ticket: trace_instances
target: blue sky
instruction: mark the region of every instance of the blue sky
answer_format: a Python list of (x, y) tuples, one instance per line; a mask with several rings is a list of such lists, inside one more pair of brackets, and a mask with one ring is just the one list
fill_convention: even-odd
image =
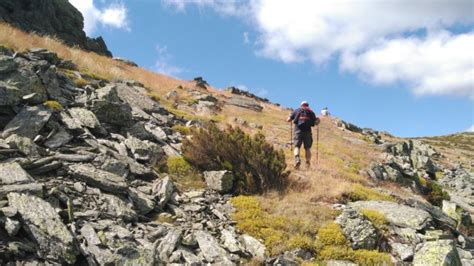
[(86, 20), (85, 31), (91, 36), (103, 36), (114, 56), (127, 58), (148, 69), (186, 79), (202, 76), (215, 87), (239, 86), (288, 107), (295, 107), (303, 100), (308, 100), (315, 111), (327, 106), (334, 115), (363, 127), (369, 127), (390, 132), (398, 136), (420, 136), (445, 134), (473, 129), (474, 121), (474, 26), (473, 1), (459, 0), (450, 1), (402, 0), (383, 5), (378, 1), (358, 1), (349, 5), (342, 1), (288, 1), (273, 2), (265, 0), (241, 1), (191, 0), (187, 1), (165, 0), (161, 1), (143, 0), (118, 1), (96, 0), (76, 0), (71, 2), (83, 13)]

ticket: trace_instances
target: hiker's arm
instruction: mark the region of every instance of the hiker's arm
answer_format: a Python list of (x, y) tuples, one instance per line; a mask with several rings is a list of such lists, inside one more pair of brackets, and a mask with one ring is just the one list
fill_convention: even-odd
[(294, 120), (295, 116), (295, 112), (293, 111), (294, 112), (290, 113), (287, 119), (287, 122), (292, 122)]

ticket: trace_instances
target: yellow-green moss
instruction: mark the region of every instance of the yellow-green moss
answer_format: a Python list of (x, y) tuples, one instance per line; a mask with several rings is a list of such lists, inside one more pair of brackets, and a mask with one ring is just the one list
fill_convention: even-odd
[(337, 223), (331, 222), (322, 227), (318, 230), (317, 236), (317, 240), (318, 244), (322, 246), (335, 245), (348, 245), (349, 243), (344, 234), (341, 228)]
[(440, 171), (436, 171), (438, 172), (435, 172), (435, 180), (439, 180), (443, 178), (444, 176), (444, 172)]
[(155, 93), (151, 92), (150, 91), (147, 95), (153, 100), (157, 102), (160, 102), (161, 99), (159, 95)]
[(178, 132), (184, 135), (189, 135), (191, 131), (190, 128), (183, 125), (180, 125), (176, 124), (172, 126), (172, 128), (173, 130)]
[(49, 108), (49, 109), (56, 110), (62, 110), (63, 108), (63, 106), (57, 101), (52, 100), (48, 100), (43, 103), (43, 105)]
[(354, 262), (358, 263), (360, 265), (391, 265), (393, 264), (391, 260), (390, 256), (388, 253), (384, 253), (372, 250), (365, 250), (362, 249), (354, 251)]
[(383, 214), (377, 211), (373, 210), (366, 209), (362, 209), (361, 212), (366, 218), (370, 220), (375, 227), (379, 229), (385, 229), (388, 223), (388, 222)]
[(305, 223), (298, 219), (292, 219), (287, 217), (276, 215), (271, 215), (264, 210), (256, 197), (250, 196), (238, 196), (231, 199), (236, 211), (233, 215), (233, 219), (237, 222), (237, 228), (255, 237), (263, 240), (269, 255), (273, 256), (295, 248), (301, 248), (313, 251), (315, 250), (314, 239), (314, 228), (310, 231), (308, 231)]
[(318, 259), (323, 260), (345, 260), (354, 261), (354, 251), (348, 246), (342, 246), (330, 245), (328, 246), (323, 246), (321, 250), (318, 253)]
[(368, 200), (375, 200), (390, 201), (394, 201), (393, 197), (389, 195), (385, 194), (382, 193), (370, 188), (364, 186), (360, 184), (354, 184), (351, 192), (345, 194), (344, 197), (346, 197), (349, 201)]

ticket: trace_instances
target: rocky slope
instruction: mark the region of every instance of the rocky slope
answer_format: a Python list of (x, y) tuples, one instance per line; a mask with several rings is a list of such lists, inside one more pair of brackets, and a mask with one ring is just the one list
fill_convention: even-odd
[(218, 194), (225, 191), (222, 180), (230, 180), (227, 172), (206, 172), (206, 179), (212, 189), (179, 191), (167, 175), (159, 174), (151, 167), (161, 163), (167, 157), (179, 154), (181, 135), (170, 128), (174, 125), (184, 125), (187, 121), (177, 118), (147, 96), (147, 91), (141, 84), (131, 81), (110, 82), (87, 77), (87, 85), (77, 86), (64, 72), (83, 78), (71, 63), (60, 59), (53, 53), (39, 48), (20, 54), (2, 47), (0, 55), (0, 174), (0, 264), (15, 262), (20, 264), (38, 262), (97, 265), (110, 264), (151, 265), (170, 263), (202, 264), (206, 263), (237, 264), (254, 257), (264, 260), (265, 247), (253, 237), (237, 232), (230, 217), (232, 210), (228, 195)]
[(35, 32), (42, 35), (54, 36), (71, 46), (78, 46), (83, 49), (108, 56), (112, 56), (105, 43), (101, 37), (95, 38), (88, 38), (83, 30), (84, 26), (84, 20), (82, 14), (66, 0), (44, 0), (40, 1), (30, 0), (2, 0), (0, 3), (0, 21), (6, 22), (15, 26), (28, 32)]
[[(332, 249), (309, 249), (307, 245), (270, 258), (260, 241), (235, 229), (235, 222), (230, 219), (232, 210), (228, 195), (219, 194), (229, 190), (229, 173), (222, 172), (204, 173), (209, 188), (201, 190), (180, 190), (165, 174), (156, 172), (153, 166), (162, 164), (166, 157), (179, 155), (182, 136), (172, 130), (172, 126), (196, 124), (177, 117), (150, 98), (148, 89), (136, 81), (109, 81), (78, 71), (72, 62), (60, 59), (52, 52), (40, 48), (20, 53), (1, 47), (0, 53), (0, 260), (0, 264), (10, 262), (36, 262), (91, 264), (160, 264), (173, 263), (202, 264), (206, 263), (225, 264), (245, 263), (252, 259), (276, 265), (297, 265), (303, 260), (319, 262), (323, 258), (330, 264), (344, 263), (349, 266), (355, 261), (362, 265), (381, 264), (369, 259), (376, 254), (363, 252), (384, 251), (392, 263), (422, 265), (472, 265), (473, 246), (472, 207), (473, 174), (462, 165), (446, 164), (444, 155), (422, 141), (398, 139), (384, 133), (358, 127), (343, 121), (334, 121), (333, 128), (339, 127), (351, 149), (368, 146), (380, 151), (379, 157), (363, 172), (375, 185), (372, 189), (391, 200), (372, 200), (356, 194), (343, 197), (332, 207), (337, 213), (335, 220), (351, 248), (347, 253), (329, 253)], [(178, 98), (175, 102), (180, 111), (217, 114), (240, 107), (236, 123), (250, 130), (267, 129), (268, 136), (274, 133), (265, 121), (248, 119), (268, 115), (267, 110), (277, 108), (251, 96), (231, 93), (224, 96), (207, 89), (208, 84), (198, 88), (177, 88), (162, 97), (169, 99)], [(323, 237), (317, 234), (311, 241), (320, 241)], [(188, 94), (192, 101), (177, 97)], [(345, 250), (346, 246), (336, 246), (335, 250)], [(343, 151), (334, 151), (336, 156), (342, 156)], [(325, 165), (318, 171), (327, 174)], [(338, 139), (338, 132), (330, 131)], [(329, 150), (322, 150), (328, 158)]]

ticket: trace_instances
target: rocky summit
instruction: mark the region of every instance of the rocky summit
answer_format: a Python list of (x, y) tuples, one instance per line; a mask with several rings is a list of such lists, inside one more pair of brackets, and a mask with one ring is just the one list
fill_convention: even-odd
[(28, 32), (34, 32), (43, 35), (53, 36), (60, 39), (70, 46), (77, 46), (83, 49), (108, 56), (113, 56), (107, 47), (102, 37), (92, 38), (87, 37), (84, 31), (84, 19), (81, 13), (71, 4), (66, 0), (44, 0), (40, 1), (30, 0), (2, 0), (0, 3), (0, 22), (6, 22)]
[[(156, 173), (152, 166), (160, 164), (167, 156), (179, 154), (182, 135), (170, 129), (174, 125), (183, 125), (188, 121), (176, 117), (147, 96), (146, 91), (142, 84), (132, 81), (111, 82), (89, 79), (89, 85), (78, 87), (59, 68), (65, 63), (53, 53), (43, 49), (36, 49), (20, 54), (4, 48), (0, 56), (1, 133), (0, 144), (0, 263), (21, 265), (35, 263), (98, 265), (158, 265), (172, 263), (198, 265), (210, 263), (227, 265), (238, 264), (256, 257), (263, 260), (266, 248), (256, 239), (237, 230), (230, 217), (233, 209), (226, 194), (232, 186), (232, 174), (228, 172), (210, 172), (206, 174), (210, 188), (194, 190), (180, 190), (167, 175)], [(67, 71), (80, 75), (73, 67)]]

